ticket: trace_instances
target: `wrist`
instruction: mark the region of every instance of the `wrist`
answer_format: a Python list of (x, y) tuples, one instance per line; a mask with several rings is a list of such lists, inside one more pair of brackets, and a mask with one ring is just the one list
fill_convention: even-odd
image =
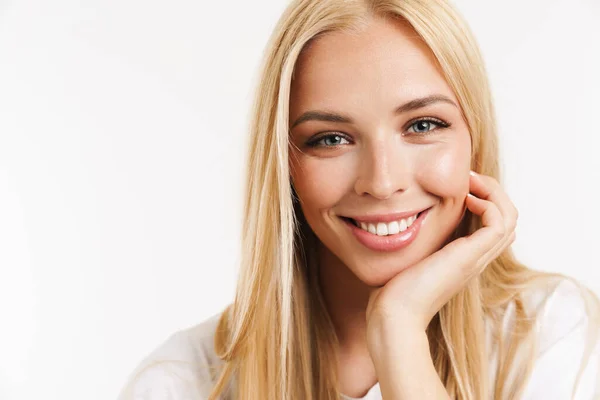
[(389, 321), (373, 324), (369, 324), (367, 331), (367, 345), (372, 358), (375, 364), (386, 364), (386, 360), (409, 359), (416, 354), (420, 356), (425, 352), (429, 353), (429, 341), (425, 331), (410, 324)]

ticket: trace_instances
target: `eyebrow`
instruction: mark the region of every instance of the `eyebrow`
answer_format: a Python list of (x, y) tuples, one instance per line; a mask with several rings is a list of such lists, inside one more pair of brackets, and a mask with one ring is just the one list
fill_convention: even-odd
[[(300, 117), (296, 119), (292, 125), (292, 129), (303, 122), (312, 121), (317, 121), (343, 123), (354, 123), (354, 120), (350, 117), (332, 112), (322, 111), (313, 111), (304, 112)], [(450, 104), (458, 108), (455, 102), (448, 97), (443, 95), (436, 94), (420, 98), (414, 99), (397, 107), (393, 114), (399, 114), (423, 108), (432, 104), (441, 102)]]

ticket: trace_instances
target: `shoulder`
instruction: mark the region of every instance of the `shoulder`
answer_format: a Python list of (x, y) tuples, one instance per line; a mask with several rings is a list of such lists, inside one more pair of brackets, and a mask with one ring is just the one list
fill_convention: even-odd
[(598, 326), (596, 324), (599, 314), (597, 299), (593, 293), (583, 285), (572, 279), (564, 278), (556, 281), (547, 287), (530, 291), (525, 299), (525, 306), (529, 310), (528, 314), (535, 316), (537, 321), (538, 335), (538, 353), (542, 353), (561, 340), (580, 333), (581, 339), (585, 339), (585, 334), (591, 331), (597, 333)]
[(537, 346), (535, 363), (524, 395), (525, 399), (548, 398), (572, 398), (573, 390), (577, 389), (574, 399), (593, 399), (599, 389), (598, 382), (600, 371), (600, 312), (598, 300), (594, 293), (583, 285), (572, 279), (563, 278), (544, 288), (537, 288), (524, 295), (524, 304), (528, 315), (535, 317), (536, 325)]
[(215, 353), (214, 346), (214, 338), (221, 312), (194, 326), (175, 332), (143, 359), (130, 375), (119, 396), (119, 400), (155, 400), (171, 398), (179, 400), (206, 399), (211, 391), (219, 368), (222, 362)]

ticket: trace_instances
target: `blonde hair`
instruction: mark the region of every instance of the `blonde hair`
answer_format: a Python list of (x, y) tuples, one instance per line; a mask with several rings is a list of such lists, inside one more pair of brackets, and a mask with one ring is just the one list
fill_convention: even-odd
[[(227, 390), (242, 394), (245, 400), (286, 399), (328, 400), (338, 398), (335, 357), (336, 337), (316, 283), (315, 238), (308, 227), (296, 202), (290, 179), (288, 148), (290, 88), (295, 65), (300, 53), (313, 39), (335, 30), (359, 33), (374, 16), (407, 21), (433, 52), (448, 82), (459, 101), (472, 138), (472, 170), (500, 179), (495, 117), (484, 63), (472, 34), (460, 15), (445, 1), (419, 0), (295, 0), (288, 6), (277, 25), (266, 50), (252, 113), (242, 236), (241, 265), (235, 300), (222, 315), (215, 338), (215, 350), (224, 363), (210, 398), (214, 399)], [(536, 343), (535, 314), (528, 313), (523, 294), (536, 287), (547, 288), (568, 277), (529, 269), (517, 261), (509, 248), (441, 309), (427, 329), (434, 365), (450, 396), (455, 399), (516, 398), (522, 393), (535, 361)], [(494, 382), (489, 381), (489, 358), (484, 338), (487, 329), (491, 329), (499, 348)], [(571, 279), (580, 287), (589, 314), (598, 323), (598, 298), (588, 289)], [(456, 232), (458, 236), (468, 234), (480, 228), (480, 220), (467, 213)], [(513, 304), (515, 313), (510, 340), (504, 337), (502, 323), (509, 304)], [(589, 354), (595, 338), (590, 336), (585, 354)], [(578, 378), (587, 363), (584, 358)]]

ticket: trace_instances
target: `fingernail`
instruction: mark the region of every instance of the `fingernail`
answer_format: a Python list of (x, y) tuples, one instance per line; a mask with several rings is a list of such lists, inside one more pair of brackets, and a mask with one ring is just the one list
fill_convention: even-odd
[(477, 176), (477, 173), (471, 170), (470, 173), (471, 176)]

